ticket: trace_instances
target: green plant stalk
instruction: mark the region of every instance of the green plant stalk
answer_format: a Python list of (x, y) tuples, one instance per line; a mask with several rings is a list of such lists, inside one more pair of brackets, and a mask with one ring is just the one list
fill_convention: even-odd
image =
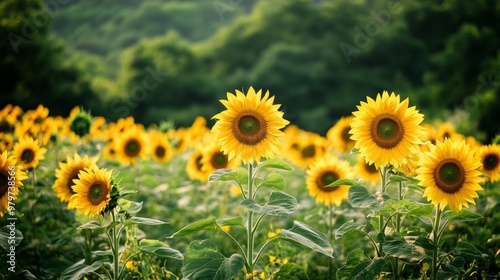
[[(119, 275), (119, 257), (118, 253), (119, 245), (119, 239), (117, 230), (116, 225), (111, 228), (112, 247), (113, 261), (114, 271), (113, 276), (113, 280), (117, 280)], [(111, 216), (112, 214), (112, 222), (114, 223), (116, 220), (115, 211), (113, 210)]]
[[(329, 204), (328, 218), (328, 230), (327, 228), (328, 236), (328, 240), (330, 244), (332, 244), (333, 234), (333, 204)], [(328, 279), (333, 279), (333, 260), (330, 258), (328, 258)]]
[(431, 274), (432, 272), (431, 278), (432, 280), (437, 279), (438, 262), (439, 246), (440, 232), (439, 227), (441, 215), (441, 211), (439, 203), (436, 207), (436, 213), (435, 222), (433, 228), (433, 238), (435, 249), (433, 253), (433, 258), (432, 263)]
[[(382, 191), (382, 195), (385, 191), (386, 185), (386, 167), (385, 167), (380, 171), (381, 175)], [(379, 230), (378, 228), (379, 233), (381, 233), (385, 231), (384, 228), (384, 219), (383, 215), (380, 215), (379, 218)], [(379, 257), (383, 257), (383, 244), (381, 243), (379, 243), (378, 252), (377, 250), (378, 256)]]
[[(254, 212), (249, 209), (248, 208), (247, 217), (247, 256), (248, 268), (251, 270), (247, 273), (252, 273), (253, 271), (254, 266), (253, 253), (254, 242), (253, 219), (253, 213)], [(248, 163), (248, 197), (252, 199), (253, 199), (254, 196), (253, 191), (253, 184), (252, 175), (253, 168), (252, 163)]]
[[(394, 259), (395, 264), (394, 265), (394, 279), (399, 279), (399, 259), (400, 258), (396, 257)], [(396, 213), (396, 233), (398, 233), (399, 234), (401, 230), (401, 215), (398, 210), (398, 213)], [(402, 194), (402, 182), (399, 182), (398, 187), (398, 200), (400, 201), (403, 199)]]

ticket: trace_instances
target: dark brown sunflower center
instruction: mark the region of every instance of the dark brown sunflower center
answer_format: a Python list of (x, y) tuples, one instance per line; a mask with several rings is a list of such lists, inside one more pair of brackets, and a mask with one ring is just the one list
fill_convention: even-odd
[(344, 142), (349, 142), (353, 141), (351, 138), (350, 139), (351, 135), (349, 132), (351, 128), (349, 127), (345, 127), (342, 131), (341, 136), (343, 141), (344, 139)]
[(200, 171), (202, 170), (203, 163), (202, 162), (202, 155), (200, 155), (196, 157), (195, 161), (197, 170)]
[(267, 133), (267, 123), (264, 117), (259, 113), (255, 111), (251, 110), (246, 110), (239, 113), (236, 117), (233, 123), (232, 128), (233, 133), (236, 139), (240, 142), (244, 144), (251, 145), (255, 145), (262, 141), (266, 137)]
[(213, 167), (217, 169), (226, 168), (228, 163), (228, 159), (227, 156), (220, 152), (212, 156), (211, 163)]
[(136, 157), (140, 152), (141, 148), (141, 144), (135, 139), (129, 139), (125, 144), (125, 152), (127, 156), (132, 157)]
[(365, 170), (369, 173), (378, 173), (378, 171), (374, 164), (370, 164), (366, 163), (364, 164)]
[(78, 179), (78, 175), (80, 170), (83, 170), (81, 169), (74, 169), (70, 174), (70, 176), (68, 176), (68, 180), (66, 185), (69, 191), (73, 194), (75, 193), (73, 189), (71, 188), (76, 184), (72, 181), (75, 179)]
[(7, 193), (8, 189), (8, 175), (3, 173), (5, 172), (2, 170), (0, 170), (0, 198), (3, 198), (4, 194)]
[(31, 149), (25, 149), (21, 154), (21, 160), (25, 163), (30, 163), (34, 160), (35, 154), (33, 150)]
[(305, 147), (301, 150), (301, 154), (303, 158), (311, 158), (315, 156), (316, 154), (316, 150), (314, 145), (312, 144)]
[(338, 175), (335, 172), (331, 171), (327, 171), (317, 177), (316, 183), (319, 189), (324, 192), (330, 192), (335, 191), (338, 187), (339, 186), (331, 187), (325, 187), (339, 179)]
[(451, 194), (458, 192), (462, 187), (465, 181), (465, 172), (463, 167), (459, 161), (453, 158), (451, 159), (446, 159), (440, 162), (437, 166), (434, 171), (434, 177), (436, 184), (438, 188), (446, 193)]
[(499, 162), (499, 158), (497, 154), (487, 154), (483, 159), (483, 166), (485, 170), (489, 171), (493, 170), (498, 166)]
[(393, 148), (398, 145), (403, 138), (404, 134), (404, 128), (402, 122), (395, 116), (391, 114), (381, 114), (373, 119), (370, 130), (373, 141), (381, 148), (389, 149)]
[(95, 183), (89, 188), (88, 197), (89, 201), (94, 205), (99, 205), (101, 202), (106, 200), (108, 193), (108, 192), (107, 188), (99, 183)]
[(166, 154), (166, 149), (162, 146), (157, 146), (154, 151), (155, 155), (159, 158), (163, 158)]

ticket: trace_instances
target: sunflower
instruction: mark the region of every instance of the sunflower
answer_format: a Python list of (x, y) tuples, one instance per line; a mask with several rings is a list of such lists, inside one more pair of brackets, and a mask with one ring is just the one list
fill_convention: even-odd
[(169, 142), (168, 135), (164, 133), (156, 131), (149, 135), (150, 141), (150, 152), (152, 156), (155, 161), (161, 163), (165, 163), (169, 161), (172, 156), (173, 152), (171, 146)]
[(343, 117), (338, 120), (327, 132), (326, 136), (328, 140), (331, 144), (332, 148), (340, 152), (347, 152), (351, 150), (354, 146), (355, 142), (351, 139), (351, 135), (349, 132), (352, 127), (350, 125), (354, 118), (352, 115), (347, 117)]
[(452, 138), (456, 132), (453, 124), (449, 122), (444, 122), (439, 125), (436, 132), (436, 139), (439, 140), (443, 141), (447, 138)]
[(84, 137), (84, 136), (89, 134), (90, 132), (93, 121), (93, 117), (87, 112), (84, 110), (77, 107), (76, 107), (78, 110), (73, 109), (73, 111), (69, 118), (69, 126), (72, 132), (79, 137)]
[(349, 186), (343, 185), (332, 187), (325, 187), (328, 185), (339, 179), (346, 178), (352, 178), (354, 174), (352, 173), (351, 168), (348, 162), (340, 160), (333, 156), (323, 157), (314, 162), (306, 172), (307, 174), (306, 183), (310, 196), (316, 197), (316, 203), (323, 203), (326, 205), (335, 205), (339, 206), (343, 200), (347, 198)]
[(63, 202), (69, 202), (72, 195), (75, 194), (74, 190), (71, 188), (75, 185), (74, 180), (78, 178), (78, 173), (86, 168), (90, 168), (92, 169), (97, 168), (96, 164), (97, 158), (91, 158), (86, 155), (82, 158), (76, 152), (73, 157), (67, 156), (66, 163), (60, 162), (59, 164), (59, 168), (55, 170), (56, 178), (57, 178), (52, 187), (56, 194), (59, 199)]
[(374, 184), (379, 182), (381, 178), (379, 170), (376, 168), (374, 164), (370, 164), (366, 162), (365, 158), (363, 156), (359, 156), (356, 164), (354, 168), (355, 168), (356, 173), (359, 175), (362, 180), (370, 182)]
[(226, 168), (233, 169), (239, 166), (238, 161), (234, 160), (236, 159), (229, 160), (228, 156), (221, 151), (221, 146), (217, 144), (212, 142), (209, 146), (202, 151), (202, 157), (201, 159), (202, 169), (206, 174), (210, 174), (214, 172), (219, 169), (224, 169)]
[(354, 118), (351, 125), (351, 139), (356, 141), (355, 146), (366, 159), (369, 164), (373, 164), (378, 168), (389, 165), (398, 166), (406, 161), (406, 157), (410, 154), (412, 148), (416, 148), (421, 142), (420, 137), (423, 131), (420, 124), (423, 120), (423, 115), (418, 112), (415, 107), (408, 107), (409, 102), (408, 98), (400, 103), (400, 96), (393, 93), (390, 96), (386, 90), (382, 95), (378, 94), (376, 100), (367, 96), (367, 103), (363, 102), (357, 107), (359, 111), (353, 112)]
[(209, 174), (203, 170), (203, 165), (202, 161), (203, 155), (203, 150), (199, 144), (194, 150), (187, 162), (186, 167), (186, 171), (188, 175), (191, 180), (198, 180), (202, 182), (206, 182), (208, 180), (208, 176)]
[(10, 134), (0, 133), (0, 153), (2, 153), (4, 151), (10, 151), (12, 148), (14, 143), (14, 139), (12, 135)]
[(134, 163), (139, 158), (145, 157), (147, 153), (146, 148), (147, 136), (143, 128), (135, 125), (130, 127), (125, 128), (123, 132), (117, 134), (117, 140), (114, 147), (117, 155), (117, 159), (121, 162), (125, 164), (130, 164)]
[(279, 153), (279, 137), (284, 135), (280, 129), (284, 128), (289, 122), (283, 118), (283, 112), (278, 111), (280, 104), (273, 105), (274, 100), (274, 96), (270, 97), (268, 90), (262, 98), (262, 91), (255, 92), (254, 87), (250, 87), (246, 96), (240, 91), (236, 89), (236, 95), (227, 92), (227, 100), (219, 100), (228, 109), (212, 117), (218, 120), (211, 130), (215, 133), (215, 138), (222, 147), (223, 152), (229, 155), (229, 160), (234, 158), (238, 161), (242, 160), (245, 164), (251, 162), (260, 161), (262, 157), (267, 158), (272, 158)]
[(489, 176), (489, 182), (495, 182), (499, 179), (500, 175), (500, 145), (494, 144), (489, 145), (484, 145), (478, 148), (476, 155), (480, 160), (481, 164), (480, 171)]
[(309, 166), (319, 158), (321, 158), (325, 153), (328, 144), (326, 139), (318, 134), (310, 132), (303, 132), (298, 138), (297, 145), (294, 149), (290, 150), (289, 157), (292, 162), (297, 165), (301, 167), (306, 168)]
[(38, 140), (34, 140), (30, 137), (25, 137), (15, 144), (13, 148), (13, 155), (15, 155), (19, 161), (23, 162), (23, 169), (27, 169), (29, 170), (37, 167), (40, 160), (44, 159), (44, 154), (46, 153), (46, 149), (38, 145)]
[(438, 140), (436, 145), (430, 147), (431, 152), (427, 152), (422, 160), (421, 166), (417, 170), (417, 179), (421, 180), (421, 185), (425, 187), (423, 197), (425, 197), (435, 205), (439, 205), (442, 211), (448, 204), (450, 209), (457, 212), (461, 210), (463, 206), (468, 207), (468, 202), (475, 204), (473, 199), (478, 197), (477, 191), (482, 189), (479, 184), (481, 180), (481, 172), (476, 170), (481, 166), (480, 160), (474, 156), (469, 147), (464, 141), (457, 142), (450, 139), (445, 139), (444, 142)]
[(73, 180), (75, 184), (73, 188), (74, 193), (71, 197), (68, 206), (69, 209), (76, 208), (80, 214), (89, 216), (91, 218), (101, 215), (111, 199), (111, 194), (113, 186), (111, 183), (111, 173), (113, 172), (106, 169), (90, 168), (85, 168), (84, 170), (79, 172), (78, 179)]
[(12, 198), (16, 199), (19, 192), (19, 187), (23, 185), (21, 181), (26, 179), (27, 177), (26, 173), (17, 166), (17, 162), (13, 156), (7, 156), (7, 152), (2, 152), (0, 156), (0, 217), (3, 217), (4, 213), (9, 212), (9, 202)]

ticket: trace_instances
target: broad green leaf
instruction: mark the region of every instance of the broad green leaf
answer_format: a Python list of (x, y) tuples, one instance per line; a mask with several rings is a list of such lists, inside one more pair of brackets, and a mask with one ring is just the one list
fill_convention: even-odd
[(458, 241), (456, 248), (454, 249), (455, 255), (461, 256), (465, 258), (466, 259), (470, 259), (485, 260), (485, 259), (482, 255), (481, 251), (478, 250), (474, 245), (464, 241)]
[(275, 173), (270, 173), (266, 178), (260, 185), (260, 187), (263, 187), (280, 191), (285, 190), (286, 186), (286, 183), (284, 178), (281, 174)]
[(344, 266), (339, 269), (336, 275), (337, 276), (336, 278), (340, 280), (345, 280), (350, 279), (351, 273), (356, 267), (359, 264), (368, 259), (364, 254), (363, 250), (361, 249), (356, 249), (352, 251), (347, 255), (346, 263)]
[(105, 228), (99, 222), (95, 221), (91, 221), (87, 223), (78, 227), (78, 229), (100, 229)]
[(273, 159), (268, 159), (259, 164), (258, 168), (271, 168), (285, 170), (293, 170), (292, 166), (287, 162), (284, 160), (280, 158), (271, 158)]
[(344, 178), (346, 179), (340, 179), (333, 182), (325, 186), (326, 187), (334, 187), (338, 186), (345, 185), (351, 186), (359, 183), (359, 181), (351, 179)]
[(277, 277), (281, 277), (281, 279), (294, 280), (306, 280), (310, 279), (307, 276), (305, 268), (294, 263), (288, 263), (283, 265), (282, 265), (279, 271), (275, 274)]
[(121, 223), (119, 221), (115, 221), (113, 222), (112, 222), (105, 226), (105, 231), (109, 231), (111, 229), (115, 227), (119, 224)]
[(287, 216), (293, 213), (297, 208), (297, 203), (296, 198), (292, 196), (283, 192), (272, 192), (269, 199), (268, 203), (262, 205), (258, 204), (252, 199), (246, 199), (241, 202), (242, 206), (257, 213), (263, 213), (274, 216)]
[(0, 234), (0, 246), (8, 252), (11, 252), (10, 247), (14, 247), (19, 245), (23, 238), (23, 233), (19, 230), (13, 225), (14, 226), (4, 226), (1, 231)]
[(216, 171), (209, 175), (208, 183), (211, 183), (218, 180), (219, 181), (229, 181), (236, 180), (236, 171), (232, 169), (220, 169)]
[(407, 243), (401, 236), (397, 234), (391, 235), (386, 235), (383, 243), (384, 252), (392, 256), (397, 257), (411, 261), (416, 261), (422, 258), (425, 252), (424, 252), (423, 248)]
[(183, 254), (178, 251), (169, 247), (164, 243), (158, 240), (146, 239), (142, 239), (139, 243), (139, 248), (143, 251), (145, 252), (154, 254), (161, 257), (177, 259), (178, 260), (183, 260)]
[(219, 230), (220, 228), (221, 227), (217, 224), (216, 219), (215, 217), (210, 217), (205, 219), (199, 220), (188, 225), (178, 231), (168, 238), (170, 238), (182, 236), (191, 235), (204, 230)]
[(293, 243), (297, 243), (302, 245), (315, 251), (323, 254), (329, 257), (333, 258), (333, 249), (330, 243), (327, 239), (325, 235), (317, 230), (305, 224), (298, 221), (294, 221), (294, 225), (290, 230), (284, 229), (281, 230), (278, 236), (283, 238)]
[(434, 205), (432, 204), (425, 204), (423, 205), (419, 205), (415, 208), (412, 209), (406, 213), (405, 218), (410, 220), (414, 220), (423, 217), (421, 216), (430, 217), (434, 216), (432, 214), (434, 207)]
[(202, 279), (221, 280), (232, 279), (241, 275), (245, 262), (244, 258), (240, 255), (234, 254), (229, 258), (225, 258), (217, 249), (215, 245), (210, 240), (205, 240), (203, 241), (193, 241), (188, 247), (184, 256), (184, 260), (182, 269), (183, 279), (188, 280)]
[(419, 236), (414, 242), (415, 245), (423, 248), (429, 252), (431, 252), (435, 250), (436, 246), (434, 245), (434, 241), (424, 236)]
[(95, 271), (101, 267), (103, 263), (101, 261), (97, 261), (92, 264), (93, 265), (88, 265), (84, 264), (85, 259), (83, 259), (74, 264), (62, 272), (60, 280), (78, 280), (83, 279), (84, 276)]
[(379, 276), (385, 263), (385, 259), (381, 258), (376, 258), (370, 261), (365, 261), (358, 264), (353, 270), (349, 278), (350, 279), (368, 280), (369, 279), (377, 279), (377, 276)]
[(349, 220), (338, 228), (335, 233), (335, 239), (340, 239), (344, 234), (353, 230), (360, 230), (362, 229), (367, 225), (363, 224), (356, 224), (353, 220)]
[(166, 224), (168, 223), (160, 220), (142, 217), (132, 217), (124, 222), (126, 226), (134, 224), (153, 225), (157, 225)]
[(222, 219), (218, 220), (217, 223), (221, 226), (244, 226), (243, 223), (243, 218), (241, 217), (232, 217), (234, 218)]
[(448, 211), (445, 212), (445, 216), (446, 216), (449, 222), (467, 222), (481, 219), (484, 218), (480, 215), (469, 211), (464, 209), (463, 208), (460, 212)]
[[(379, 210), (382, 206), (381, 202), (378, 201), (376, 196), (369, 193), (367, 189), (362, 186), (358, 185), (352, 185), (349, 190), (348, 197), (351, 203), (354, 208), (368, 208), (372, 210)], [(382, 194), (380, 198), (387, 201), (390, 197), (386, 194)]]
[(438, 279), (442, 279), (455, 278), (460, 272), (464, 266), (465, 262), (464, 258), (460, 256), (459, 256), (455, 258), (449, 263), (442, 263), (441, 266), (442, 270), (438, 272)]
[(417, 183), (420, 182), (416, 179), (412, 177), (410, 177), (403, 175), (397, 175), (391, 174), (389, 178), (389, 182), (391, 183), (408, 182)]
[(387, 202), (378, 212), (379, 216), (380, 214), (382, 215), (386, 214), (390, 216), (396, 213), (405, 213), (409, 211), (409, 209), (413, 209), (417, 208), (417, 205), (412, 201), (405, 199), (401, 200), (389, 199)]
[(134, 194), (138, 192), (137, 190), (126, 190), (124, 189), (119, 191), (121, 197), (122, 197), (129, 194)]
[(134, 214), (139, 212), (142, 208), (142, 202), (137, 202), (124, 199), (119, 199), (118, 201), (118, 205), (119, 205), (121, 209), (129, 213), (130, 214)]

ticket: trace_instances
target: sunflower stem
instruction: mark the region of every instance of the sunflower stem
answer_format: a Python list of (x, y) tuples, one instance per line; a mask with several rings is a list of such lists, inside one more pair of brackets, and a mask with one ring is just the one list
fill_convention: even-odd
[[(253, 271), (254, 266), (253, 253), (254, 242), (253, 219), (253, 211), (249, 209), (247, 209), (247, 258), (248, 266), (250, 270), (248, 273), (252, 273)], [(249, 198), (253, 198), (253, 177), (252, 179), (253, 173), (253, 167), (252, 163), (248, 163), (248, 196)]]
[[(328, 240), (330, 244), (332, 244), (333, 234), (333, 205), (334, 204), (330, 203), (328, 209), (328, 227), (327, 231), (328, 235)], [(333, 260), (330, 258), (328, 258), (328, 279), (333, 279)]]
[[(119, 275), (119, 257), (118, 253), (119, 245), (119, 241), (118, 234), (116, 229), (116, 225), (111, 228), (112, 233), (111, 235), (112, 241), (110, 242), (114, 245), (112, 246), (113, 260), (114, 269), (113, 278), (115, 280), (117, 280)], [(112, 216), (112, 222), (114, 223), (116, 220), (115, 211), (113, 210), (111, 214)]]
[(439, 228), (441, 216), (441, 209), (439, 203), (436, 207), (436, 215), (432, 233), (433, 234), (433, 238), (435, 249), (433, 253), (432, 267), (431, 270), (432, 276), (431, 274), (431, 279), (437, 279), (438, 262), (439, 246), (440, 232)]
[[(386, 186), (386, 182), (387, 168), (385, 167), (380, 170), (381, 177), (382, 189), (381, 193), (383, 194), (385, 191)], [(384, 218), (382, 214), (380, 214), (379, 219), (379, 233), (383, 233), (385, 232), (384, 227), (385, 229), (384, 222)], [(378, 257), (383, 257), (383, 245), (380, 241), (379, 243), (378, 253)]]

